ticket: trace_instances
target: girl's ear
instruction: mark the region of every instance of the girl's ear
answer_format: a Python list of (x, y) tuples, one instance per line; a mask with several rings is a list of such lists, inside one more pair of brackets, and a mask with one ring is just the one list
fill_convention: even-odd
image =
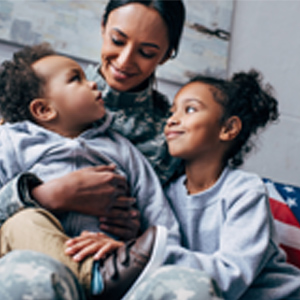
[(42, 98), (37, 98), (32, 101), (31, 102), (29, 108), (32, 115), (37, 122), (47, 122), (51, 121), (56, 118), (57, 114), (57, 111), (50, 105), (46, 99)]
[(242, 123), (239, 117), (237, 116), (233, 116), (229, 118), (222, 127), (220, 134), (220, 140), (225, 141), (231, 141), (235, 139), (236, 137), (240, 132), (242, 128)]

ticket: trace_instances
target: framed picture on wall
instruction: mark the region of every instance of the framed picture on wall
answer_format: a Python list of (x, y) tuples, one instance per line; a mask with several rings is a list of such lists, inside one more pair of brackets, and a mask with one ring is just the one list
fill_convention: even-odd
[[(56, 51), (80, 60), (93, 63), (99, 62), (101, 45), (101, 19), (107, 0), (95, 0), (91, 1), (77, 0), (1, 0), (0, 19), (0, 41), (17, 45), (30, 45), (46, 41), (50, 43)], [(225, 76), (227, 69), (227, 61), (230, 38), (230, 33), (233, 8), (233, 0), (184, 0), (186, 7), (186, 20), (180, 50), (177, 58), (169, 61), (158, 68), (157, 74), (158, 78), (177, 83), (183, 83), (196, 73), (202, 73), (220, 76)]]

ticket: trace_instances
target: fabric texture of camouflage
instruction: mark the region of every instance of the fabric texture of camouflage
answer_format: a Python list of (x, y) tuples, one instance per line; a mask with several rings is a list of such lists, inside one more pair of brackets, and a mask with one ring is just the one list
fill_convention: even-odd
[(37, 252), (24, 250), (16, 250), (9, 253), (0, 259), (0, 299), (5, 300), (86, 300), (82, 289), (75, 276), (69, 269), (59, 262), (46, 255)]
[[(16, 250), (4, 256), (0, 261), (0, 300), (86, 300), (82, 289), (76, 278), (69, 269), (59, 262), (43, 254), (32, 251), (24, 250)], [(214, 300), (219, 300), (223, 299), (213, 281), (209, 279), (206, 273), (197, 270), (176, 266), (164, 266), (159, 269), (142, 282), (137, 287), (135, 291), (128, 300)]]
[(127, 300), (205, 300), (219, 300), (223, 299), (220, 292), (214, 282), (210, 279), (206, 273), (198, 270), (175, 266), (165, 266), (160, 268), (137, 286), (135, 293)]
[(170, 103), (166, 96), (154, 90), (153, 84), (151, 80), (145, 89), (137, 92), (120, 92), (110, 87), (99, 73), (99, 69), (100, 65), (96, 66), (89, 65), (85, 71), (87, 79), (96, 82), (99, 90), (101, 90), (106, 109), (113, 117), (111, 128), (118, 132), (123, 136), (130, 140), (144, 155), (149, 161), (164, 185), (173, 175), (181, 172), (181, 160), (173, 157), (169, 154), (165, 137), (163, 130), (169, 115)]

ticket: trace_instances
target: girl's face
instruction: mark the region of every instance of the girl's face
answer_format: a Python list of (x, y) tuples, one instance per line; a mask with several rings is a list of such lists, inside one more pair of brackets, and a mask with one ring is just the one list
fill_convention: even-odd
[(176, 95), (171, 109), (172, 115), (168, 120), (165, 128), (165, 132), (170, 154), (176, 157), (191, 161), (200, 157), (206, 157), (219, 149), (220, 143), (220, 138), (219, 138), (222, 127), (221, 122), (223, 111), (222, 106), (215, 101), (210, 86), (200, 82), (192, 82), (183, 87)]
[(167, 27), (158, 12), (141, 4), (133, 3), (119, 7), (110, 13), (106, 24), (102, 26), (102, 36), (103, 42), (101, 54), (102, 65), (101, 72), (109, 86), (119, 91), (129, 91), (135, 89), (147, 79), (154, 71), (158, 64), (162, 64), (165, 60), (169, 44)]

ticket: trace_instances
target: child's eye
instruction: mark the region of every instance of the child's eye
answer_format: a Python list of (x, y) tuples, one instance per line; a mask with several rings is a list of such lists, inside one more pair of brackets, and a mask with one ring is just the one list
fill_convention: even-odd
[(75, 74), (70, 78), (70, 82), (79, 81), (79, 83), (82, 79), (82, 76), (78, 73)]
[(192, 113), (196, 111), (197, 110), (193, 107), (189, 106), (187, 107), (186, 108), (186, 113)]

